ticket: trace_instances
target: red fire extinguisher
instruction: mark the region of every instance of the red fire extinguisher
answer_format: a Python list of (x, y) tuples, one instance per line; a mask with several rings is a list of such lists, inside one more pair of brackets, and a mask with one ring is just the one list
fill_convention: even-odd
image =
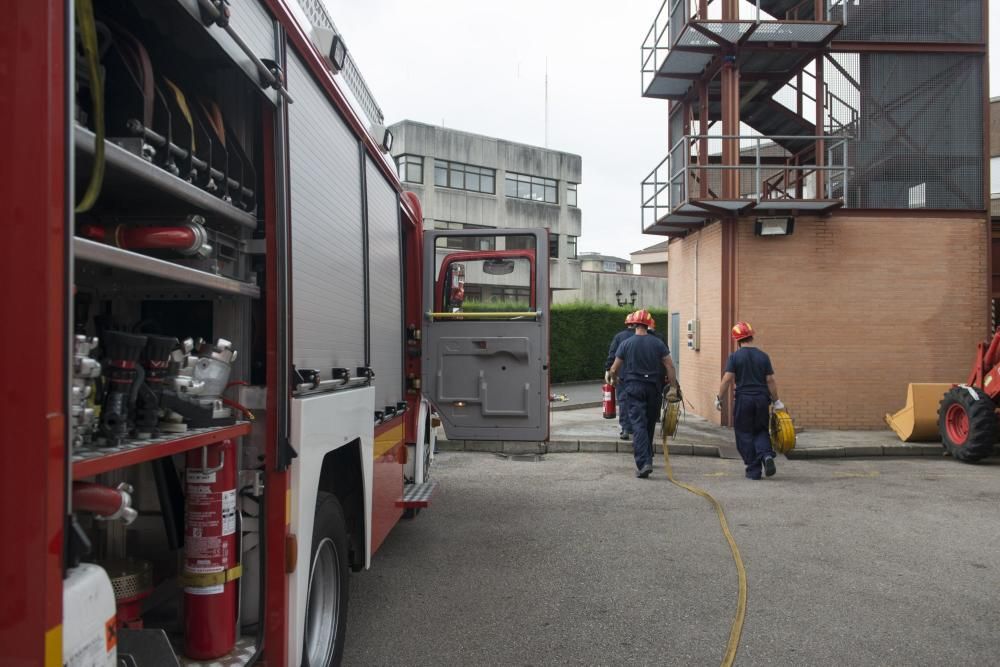
[(603, 398), (603, 417), (606, 419), (612, 419), (616, 418), (616, 402), (615, 387), (609, 383), (602, 384)]
[(198, 660), (215, 659), (231, 652), (236, 642), (237, 603), (237, 579), (240, 575), (236, 519), (237, 483), (236, 447), (232, 440), (225, 440), (220, 443), (187, 452), (186, 459), (185, 556), (184, 560), (185, 656)]

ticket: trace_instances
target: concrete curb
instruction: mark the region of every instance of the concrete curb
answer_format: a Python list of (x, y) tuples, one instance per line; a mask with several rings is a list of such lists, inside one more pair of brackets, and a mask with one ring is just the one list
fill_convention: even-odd
[[(437, 439), (438, 450), (522, 454), (567, 453), (632, 453), (631, 442), (616, 440), (557, 440), (546, 443), (537, 442), (444, 440)], [(922, 456), (943, 457), (945, 453), (941, 445), (932, 443), (916, 444), (901, 443), (897, 445), (853, 445), (826, 447), (803, 447), (788, 453), (787, 458), (796, 460), (834, 458), (904, 457)], [(669, 443), (669, 452), (674, 455), (720, 457), (719, 445), (689, 443)], [(662, 453), (662, 447), (658, 443), (654, 447), (656, 453)]]
[(602, 401), (592, 401), (594, 402), (577, 403), (566, 405), (554, 404), (550, 406), (550, 410), (555, 412), (562, 411), (602, 407)]

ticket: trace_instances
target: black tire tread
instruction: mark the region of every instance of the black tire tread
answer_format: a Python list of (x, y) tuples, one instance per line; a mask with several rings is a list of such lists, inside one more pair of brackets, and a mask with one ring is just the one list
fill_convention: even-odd
[(310, 665), (304, 651), (302, 663), (303, 667), (338, 667), (341, 663), (344, 650), (347, 625), (347, 611), (349, 599), (349, 543), (346, 522), (341, 504), (333, 493), (319, 491), (317, 499), (311, 549), (310, 564), (315, 556), (318, 545), (324, 537), (329, 537), (333, 541), (339, 557), (341, 580), (339, 589), (341, 597), (339, 608), (338, 629), (333, 656), (333, 660), (330, 666)]
[[(966, 387), (952, 387), (944, 396), (939, 404), (938, 415), (938, 425), (943, 445), (951, 456), (957, 460), (968, 463), (973, 463), (991, 455), (998, 438), (998, 421), (996, 413), (996, 404), (980, 390), (975, 390), (979, 399), (974, 398)], [(950, 406), (957, 403), (961, 405), (969, 417), (969, 435), (964, 445), (955, 444), (948, 435), (945, 422), (945, 417)]]

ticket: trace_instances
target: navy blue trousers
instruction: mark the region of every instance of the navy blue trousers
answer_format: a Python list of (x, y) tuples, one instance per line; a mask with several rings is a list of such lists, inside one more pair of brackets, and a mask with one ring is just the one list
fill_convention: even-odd
[(769, 396), (765, 393), (745, 395), (737, 394), (734, 407), (734, 429), (737, 448), (746, 466), (746, 477), (757, 479), (761, 478), (763, 461), (766, 456), (774, 457), (775, 453), (771, 447), (769, 431)]
[(632, 432), (628, 413), (627, 402), (623, 383), (620, 383), (615, 387), (618, 418), (621, 430), (626, 433)]
[(639, 470), (647, 464), (652, 464), (653, 454), (652, 440), (661, 405), (661, 388), (654, 383), (637, 381), (627, 382), (624, 392), (628, 409), (629, 421), (633, 435), (633, 447), (636, 466)]

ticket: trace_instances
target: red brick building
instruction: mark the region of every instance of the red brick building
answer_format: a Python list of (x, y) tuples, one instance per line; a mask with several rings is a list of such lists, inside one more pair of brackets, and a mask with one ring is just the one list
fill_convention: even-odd
[(753, 322), (760, 346), (772, 355), (782, 395), (800, 426), (832, 428), (879, 428), (884, 415), (903, 403), (907, 383), (961, 381), (966, 377), (977, 342), (989, 334), (993, 291), (988, 165), (990, 136), (987, 64), (987, 1), (965, 0), (913, 3), (896, 0), (761, 0), (748, 17), (737, 0), (666, 0), (643, 46), (643, 88), (645, 97), (669, 100), (669, 154), (643, 182), (643, 231), (669, 235), (670, 337), (685, 394), (700, 415), (725, 422), (711, 407), (726, 358), (732, 349), (728, 330), (737, 319)]

